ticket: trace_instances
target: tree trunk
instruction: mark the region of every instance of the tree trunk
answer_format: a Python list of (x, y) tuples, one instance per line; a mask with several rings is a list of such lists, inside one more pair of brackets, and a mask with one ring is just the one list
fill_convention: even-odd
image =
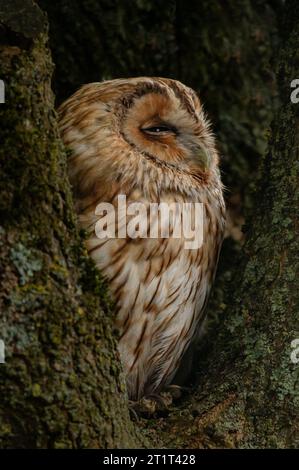
[(1, 221), (0, 234), (1, 291), (0, 296), (0, 338), (4, 341), (6, 364), (0, 364), (0, 447), (55, 447), (130, 447), (141, 443), (133, 430), (129, 417), (124, 382), (120, 369), (115, 340), (111, 331), (112, 311), (106, 287), (99, 274), (87, 258), (75, 224), (69, 183), (66, 174), (66, 157), (58, 136), (50, 82), (53, 67), (47, 46), (47, 27), (44, 15), (31, 0), (12, 0), (0, 3), (1, 28), (0, 33), (1, 78), (6, 86), (6, 104), (0, 104), (1, 121), (0, 172), (1, 185), (0, 204)]
[[(169, 444), (180, 447), (247, 447), (296, 448), (299, 444), (299, 394), (298, 390), (299, 366), (291, 361), (292, 341), (298, 338), (299, 302), (298, 280), (299, 270), (298, 238), (299, 234), (299, 193), (298, 189), (299, 175), (299, 104), (293, 104), (290, 99), (291, 81), (299, 76), (299, 4), (294, 0), (287, 3), (285, 18), (282, 29), (284, 33), (284, 45), (281, 51), (278, 69), (278, 77), (281, 106), (274, 122), (268, 152), (261, 165), (261, 174), (255, 194), (255, 204), (249, 225), (248, 238), (243, 252), (242, 265), (236, 267), (234, 280), (228, 288), (224, 318), (217, 331), (210, 339), (210, 348), (199, 367), (202, 371), (198, 379), (199, 385), (196, 394), (167, 420), (160, 422), (161, 433)], [(175, 444), (172, 437), (176, 436)]]

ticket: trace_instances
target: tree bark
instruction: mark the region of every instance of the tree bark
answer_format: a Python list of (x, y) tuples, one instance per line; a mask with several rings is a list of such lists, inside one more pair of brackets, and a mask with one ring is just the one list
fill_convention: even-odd
[(0, 76), (6, 86), (6, 103), (0, 105), (1, 122), (0, 171), (1, 188), (0, 201), (0, 265), (1, 290), (0, 295), (0, 337), (5, 343), (6, 364), (0, 364), (0, 447), (16, 448), (105, 447), (128, 447), (141, 444), (129, 420), (125, 387), (111, 325), (113, 318), (111, 304), (104, 281), (86, 256), (75, 222), (69, 183), (66, 174), (66, 156), (58, 135), (51, 88), (52, 62), (47, 46), (47, 26), (45, 16), (31, 0), (12, 0), (0, 3), (1, 28), (0, 33)]

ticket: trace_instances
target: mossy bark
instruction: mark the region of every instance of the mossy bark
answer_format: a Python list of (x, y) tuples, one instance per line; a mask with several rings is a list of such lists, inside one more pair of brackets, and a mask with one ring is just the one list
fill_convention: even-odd
[(106, 285), (85, 254), (82, 241), (77, 230), (74, 217), (69, 183), (66, 174), (66, 157), (58, 135), (51, 88), (52, 62), (46, 45), (48, 36), (46, 20), (40, 9), (30, 0), (13, 0), (0, 3), (0, 78), (4, 80), (6, 91), (6, 104), (0, 104), (0, 157), (1, 161), (0, 180), (0, 277), (1, 281), (0, 302), (0, 337), (5, 343), (6, 363), (0, 365), (0, 447), (52, 448), (69, 447), (128, 447), (141, 444), (133, 429), (129, 418), (125, 388), (111, 325), (113, 315)]
[(285, 20), (283, 24), (284, 45), (281, 51), (278, 69), (278, 78), (281, 106), (273, 123), (269, 149), (261, 165), (261, 174), (255, 193), (255, 204), (248, 227), (247, 241), (244, 248), (241, 265), (235, 268), (235, 278), (228, 288), (227, 303), (221, 324), (210, 340), (210, 349), (198, 366), (202, 371), (199, 375), (197, 392), (166, 420), (159, 421), (162, 434), (171, 445), (187, 447), (228, 447), (297, 448), (299, 444), (299, 366), (291, 361), (291, 342), (299, 337), (299, 293), (298, 288), (299, 266), (298, 242), (299, 232), (299, 132), (299, 105), (290, 101), (290, 82), (299, 76), (299, 7), (297, 1), (288, 1), (286, 7)]

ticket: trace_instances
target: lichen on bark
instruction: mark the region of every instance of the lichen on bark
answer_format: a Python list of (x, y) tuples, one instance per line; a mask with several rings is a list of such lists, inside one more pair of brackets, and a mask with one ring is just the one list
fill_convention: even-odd
[[(106, 284), (87, 257), (75, 221), (69, 182), (66, 173), (66, 156), (58, 135), (51, 83), (53, 66), (47, 46), (47, 28), (44, 15), (31, 0), (22, 0), (23, 15), (12, 19), (1, 3), (0, 75), (6, 86), (6, 103), (0, 106), (1, 126), (0, 169), (0, 237), (1, 290), (0, 297), (0, 336), (5, 342), (6, 363), (0, 365), (0, 447), (45, 447), (49, 448), (72, 447), (130, 447), (141, 443), (130, 422), (124, 382), (116, 349), (116, 342), (112, 329), (113, 311)], [(15, 0), (15, 8), (20, 8), (19, 2)], [(11, 13), (14, 7), (10, 1)]]

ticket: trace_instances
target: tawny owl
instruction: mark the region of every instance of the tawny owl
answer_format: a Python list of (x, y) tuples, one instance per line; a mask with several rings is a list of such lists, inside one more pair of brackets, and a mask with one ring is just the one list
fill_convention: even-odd
[[(120, 331), (119, 350), (126, 376), (129, 396), (134, 400), (160, 391), (173, 380), (185, 352), (198, 333), (204, 318), (204, 311), (215, 272), (225, 224), (225, 210), (215, 142), (199, 99), (194, 91), (176, 80), (141, 77), (129, 79), (120, 79), (85, 85), (63, 104), (59, 111), (61, 134), (65, 145), (72, 151), (68, 161), (69, 174), (80, 224), (88, 232), (87, 249), (97, 266), (109, 280), (111, 291), (117, 306), (116, 324)], [(119, 203), (119, 195), (126, 196), (127, 207), (138, 201), (147, 209), (141, 218), (147, 218), (151, 206), (163, 203), (187, 204), (195, 218), (192, 203), (202, 203), (203, 211), (202, 227), (203, 243), (194, 248), (186, 247), (186, 236), (173, 237), (175, 218), (182, 218), (182, 212), (173, 212), (168, 236), (159, 231), (158, 237), (148, 237), (149, 228), (139, 231), (137, 236), (112, 237), (100, 238), (96, 232), (97, 222), (108, 213), (97, 210), (99, 203), (108, 203), (114, 207)], [(162, 227), (165, 222), (158, 209), (150, 222)], [(126, 228), (132, 220), (131, 216), (116, 221), (117, 228)]]

